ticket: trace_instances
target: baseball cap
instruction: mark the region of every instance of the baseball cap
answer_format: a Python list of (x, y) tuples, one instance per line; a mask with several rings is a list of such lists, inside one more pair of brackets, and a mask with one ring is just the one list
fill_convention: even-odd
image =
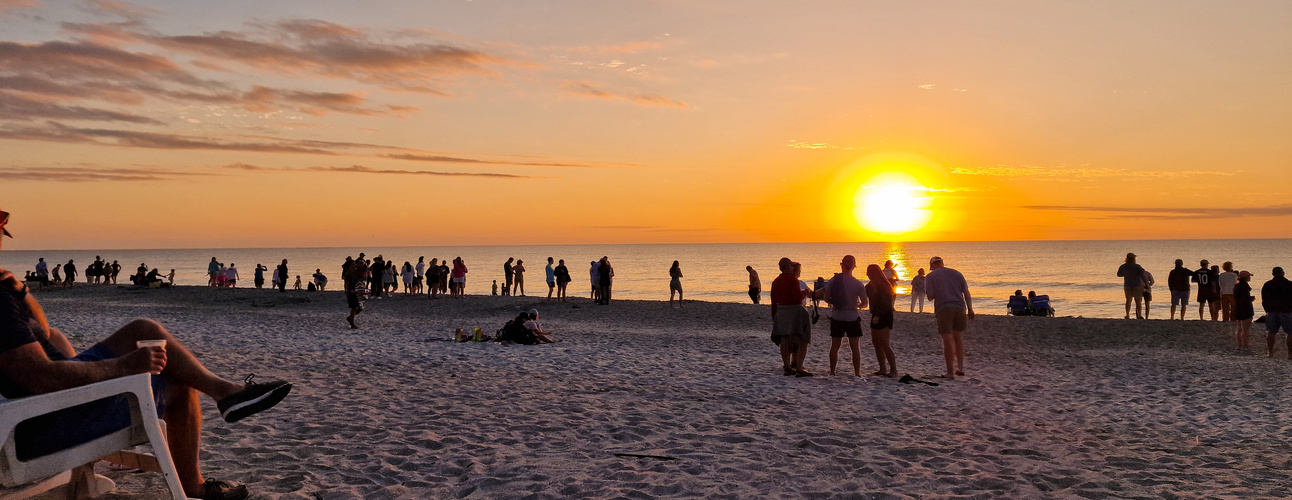
[(1245, 270), (1244, 270), (1238, 273), (1240, 279), (1248, 279), (1252, 276), (1250, 272)]
[(930, 265), (931, 265), (935, 263), (940, 263), (944, 260), (940, 257), (936, 256), (930, 259)]
[(1126, 257), (1128, 258), (1132, 258), (1136, 257), (1136, 254), (1132, 253), (1127, 253)]

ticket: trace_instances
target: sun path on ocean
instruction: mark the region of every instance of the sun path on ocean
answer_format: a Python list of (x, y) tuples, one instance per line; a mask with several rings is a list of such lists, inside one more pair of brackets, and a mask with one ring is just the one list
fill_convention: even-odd
[(905, 234), (923, 229), (932, 219), (933, 213), (930, 208), (933, 200), (928, 194), (928, 189), (913, 176), (907, 173), (898, 171), (885, 171), (870, 177), (857, 188), (853, 200), (853, 215), (858, 225), (868, 231), (889, 235)]

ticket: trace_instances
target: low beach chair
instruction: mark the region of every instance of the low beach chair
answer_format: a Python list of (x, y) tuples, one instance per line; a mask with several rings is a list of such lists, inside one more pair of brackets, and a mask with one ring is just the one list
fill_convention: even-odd
[(1038, 295), (1032, 300), (1033, 314), (1037, 316), (1052, 316), (1053, 312), (1049, 304), (1049, 300), (1048, 295)]
[[(43, 498), (91, 498), (111, 491), (116, 486), (109, 478), (93, 475), (93, 464), (102, 459), (129, 466), (162, 473), (174, 500), (186, 499), (166, 444), (164, 425), (157, 417), (148, 373), (114, 379), (52, 393), (9, 400), (0, 399), (0, 481), (0, 499), (24, 499), (39, 495)], [(129, 427), (64, 450), (26, 460), (19, 460), (14, 437), (15, 429), (22, 421), (63, 409), (117, 395), (126, 395), (131, 409), (132, 423)], [(144, 444), (152, 444), (153, 456), (136, 453), (135, 447)]]
[(1026, 297), (1015, 295), (1009, 297), (1007, 308), (1007, 315), (1022, 316), (1028, 316), (1032, 314), (1032, 312), (1028, 304)]

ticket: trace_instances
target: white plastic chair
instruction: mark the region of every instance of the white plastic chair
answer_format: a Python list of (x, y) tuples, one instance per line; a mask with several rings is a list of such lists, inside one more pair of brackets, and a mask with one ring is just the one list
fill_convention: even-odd
[[(7, 488), (0, 489), (0, 499), (23, 499), (60, 489), (64, 498), (88, 498), (111, 491), (116, 485), (108, 478), (93, 475), (93, 464), (103, 458), (145, 443), (151, 444), (158, 468), (165, 478), (173, 499), (184, 500), (185, 496), (166, 444), (164, 425), (157, 417), (148, 374), (138, 374), (51, 393), (10, 400), (0, 400), (0, 438), (4, 439), (0, 452), (0, 484)], [(17, 460), (14, 434), (16, 426), (22, 421), (66, 408), (121, 394), (128, 395), (132, 420), (131, 426), (103, 437), (57, 452), (25, 461)]]

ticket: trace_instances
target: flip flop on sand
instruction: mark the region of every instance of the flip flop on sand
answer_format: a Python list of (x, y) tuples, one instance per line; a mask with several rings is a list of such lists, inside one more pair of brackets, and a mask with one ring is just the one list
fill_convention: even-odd
[(812, 377), (816, 376), (813, 373), (806, 370), (798, 370), (795, 374), (795, 376), (800, 378), (805, 377)]
[(881, 371), (877, 371), (875, 372), (874, 372), (870, 375), (881, 376), (888, 376), (887, 372)]

